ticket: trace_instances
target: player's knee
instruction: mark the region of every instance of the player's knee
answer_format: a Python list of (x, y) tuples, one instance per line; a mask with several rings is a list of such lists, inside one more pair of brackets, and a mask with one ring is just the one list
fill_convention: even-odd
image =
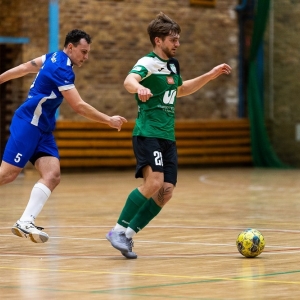
[(171, 199), (173, 195), (173, 191), (169, 191), (171, 192), (165, 194), (165, 202), (167, 202)]
[(0, 185), (8, 184), (9, 183), (15, 180), (19, 173), (7, 173), (9, 174), (0, 171)]
[(55, 186), (56, 186), (60, 183), (61, 179), (60, 172), (57, 172), (53, 174), (52, 177), (52, 181)]
[(163, 179), (157, 178), (156, 178), (152, 180), (152, 184), (151, 184), (154, 191), (158, 191), (163, 185)]
[(161, 194), (163, 195), (163, 201), (165, 205), (172, 197), (173, 195), (173, 188), (169, 187), (166, 187), (161, 190)]
[(160, 200), (161, 198), (161, 204), (162, 202), (164, 206), (171, 198), (172, 198), (174, 189), (174, 185), (173, 185), (169, 183), (165, 183), (161, 189), (159, 191), (157, 195)]
[(61, 179), (60, 172), (56, 171), (51, 171), (53, 172), (49, 173), (45, 176), (43, 176), (43, 179), (47, 182), (47, 186), (49, 186), (52, 191), (58, 184), (59, 184)]

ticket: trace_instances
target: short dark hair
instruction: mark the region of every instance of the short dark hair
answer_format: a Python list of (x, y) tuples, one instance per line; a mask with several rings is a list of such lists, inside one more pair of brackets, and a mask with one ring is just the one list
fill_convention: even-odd
[(85, 39), (88, 44), (92, 43), (91, 42), (91, 37), (87, 33), (83, 31), (78, 29), (75, 29), (71, 31), (66, 35), (64, 46), (65, 47), (67, 47), (68, 44), (71, 43), (75, 46), (77, 46), (82, 38)]
[(154, 47), (155, 45), (155, 37), (158, 37), (163, 39), (164, 40), (166, 36), (170, 35), (171, 34), (178, 34), (182, 31), (179, 25), (169, 17), (163, 13), (161, 11), (156, 17), (156, 19), (152, 20), (149, 24), (147, 30), (151, 42)]

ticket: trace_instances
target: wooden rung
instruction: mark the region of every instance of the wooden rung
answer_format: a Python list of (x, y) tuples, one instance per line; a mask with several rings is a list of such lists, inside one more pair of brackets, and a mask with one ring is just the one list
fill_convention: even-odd
[(230, 145), (249, 145), (250, 147), (250, 137), (244, 137), (240, 138), (236, 138), (216, 139), (177, 139), (176, 143), (178, 147), (204, 147), (209, 146)]
[(227, 156), (223, 156), (219, 155), (221, 156), (213, 156), (193, 157), (180, 157), (178, 158), (178, 162), (179, 166), (182, 165), (186, 165), (207, 164), (216, 164), (214, 163), (222, 164), (227, 163), (225, 164), (236, 163), (245, 163), (250, 164), (252, 161), (252, 157), (249, 155), (243, 155)]
[[(63, 130), (67, 129), (68, 130), (77, 129), (81, 130), (88, 129), (109, 130), (114, 131), (117, 129), (112, 128), (105, 124), (95, 122), (87, 121), (77, 121), (64, 120), (60, 121), (57, 121), (56, 126), (56, 130)], [(132, 130), (134, 124), (133, 120), (123, 124), (122, 129), (123, 130)]]
[(113, 167), (134, 167), (136, 163), (136, 162), (135, 158), (83, 158), (79, 159), (73, 158), (65, 158), (60, 160), (60, 163), (61, 167)]
[(223, 154), (234, 153), (232, 154), (239, 153), (247, 153), (247, 154), (251, 153), (251, 148), (249, 147), (219, 147), (221, 148), (216, 147), (214, 148), (179, 148), (178, 151), (178, 155), (181, 156), (201, 155), (205, 154), (207, 155), (220, 154), (225, 153)]
[(215, 7), (216, 5), (216, 0), (190, 0), (190, 4), (193, 5), (205, 6), (210, 7)]
[(227, 131), (221, 131), (217, 130), (215, 131), (180, 131), (176, 132), (176, 139), (182, 138), (183, 139), (192, 138), (196, 139), (197, 138), (203, 138), (222, 137), (220, 138), (229, 137), (237, 137), (239, 136), (246, 137), (250, 135), (249, 131), (245, 130)]
[(179, 130), (185, 130), (192, 129), (196, 130), (203, 129), (229, 129), (244, 128), (249, 129), (250, 125), (248, 120), (244, 119), (238, 119), (236, 120), (216, 120), (212, 121), (208, 120), (198, 121), (200, 120), (194, 121), (190, 120), (184, 121), (176, 121), (175, 127), (177, 132), (178, 129)]
[(93, 139), (81, 140), (83, 139), (73, 140), (66, 139), (62, 140), (57, 140), (57, 144), (59, 148), (59, 149), (68, 148), (120, 148), (132, 148), (132, 143), (131, 139), (127, 139), (111, 140), (105, 139), (101, 140), (99, 139), (97, 140)]
[(111, 148), (113, 149), (63, 149), (59, 150), (60, 157), (134, 157), (134, 154), (132, 149), (115, 149)]
[(70, 131), (56, 131), (54, 134), (57, 140), (58, 139), (109, 139), (122, 139), (126, 138), (131, 139), (132, 135), (132, 131), (119, 131), (121, 132), (115, 131), (87, 131), (77, 130), (74, 130)]

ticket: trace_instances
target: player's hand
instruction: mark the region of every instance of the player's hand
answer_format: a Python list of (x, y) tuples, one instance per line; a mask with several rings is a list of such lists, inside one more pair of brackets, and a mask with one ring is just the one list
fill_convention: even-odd
[(224, 63), (222, 64), (221, 64), (213, 68), (210, 72), (212, 77), (211, 79), (214, 79), (223, 74), (229, 75), (231, 72), (232, 68), (228, 65)]
[(114, 116), (110, 117), (110, 120), (108, 125), (113, 128), (119, 129), (117, 130), (120, 131), (123, 124), (123, 123), (127, 123), (127, 120), (123, 117), (116, 115), (118, 116)]
[(137, 89), (138, 98), (143, 102), (145, 102), (149, 100), (153, 95), (150, 90), (150, 89), (144, 87)]

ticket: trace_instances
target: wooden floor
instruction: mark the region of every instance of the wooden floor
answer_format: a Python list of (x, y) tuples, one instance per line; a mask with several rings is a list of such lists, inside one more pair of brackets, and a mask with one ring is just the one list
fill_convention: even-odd
[[(51, 239), (45, 244), (35, 244), (26, 239), (19, 238), (11, 234), (10, 227), (21, 215), (26, 204), (30, 190), (37, 178), (36, 173), (28, 172), (12, 183), (0, 188), (0, 299), (32, 300), (39, 299), (123, 299), (203, 299), (207, 300), (230, 299), (300, 299), (300, 170), (282, 170), (243, 168), (227, 168), (219, 169), (200, 168), (196, 169), (180, 169), (177, 188), (171, 201), (152, 223), (136, 236), (134, 249), (139, 256), (137, 260), (126, 260), (105, 239), (105, 235), (115, 223), (128, 193), (141, 182), (133, 177), (133, 170), (80, 173), (63, 173), (61, 185), (54, 191), (35, 224), (44, 226)], [(235, 241), (240, 232), (250, 226), (261, 231), (266, 241), (266, 248), (259, 257), (252, 259), (243, 258), (236, 249)]]

